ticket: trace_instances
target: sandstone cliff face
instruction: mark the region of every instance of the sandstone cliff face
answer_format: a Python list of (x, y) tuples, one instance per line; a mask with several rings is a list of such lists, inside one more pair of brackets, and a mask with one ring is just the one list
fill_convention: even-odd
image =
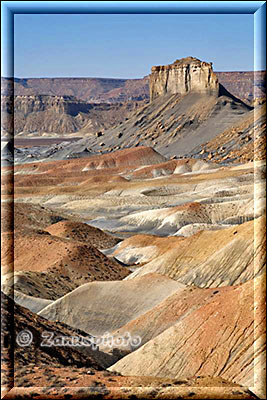
[(140, 79), (123, 79), (101, 78), (29, 78), (25, 79), (15, 78), (1, 78), (1, 95), (32, 96), (44, 95), (53, 96), (73, 96), (77, 99), (92, 103), (116, 103), (124, 101), (137, 101), (148, 100), (149, 96), (148, 76)]
[[(76, 99), (96, 103), (115, 103), (119, 102), (149, 100), (149, 75), (141, 79), (118, 79), (96, 78), (32, 78), (26, 79), (14, 78), (1, 78), (1, 95), (6, 96), (12, 96), (14, 86), (14, 94), (17, 96), (36, 96), (40, 94), (52, 96), (74, 96)], [(266, 71), (246, 71), (216, 72), (219, 82), (233, 95), (251, 104), (255, 100), (261, 103), (266, 99)]]
[(139, 106), (139, 102), (128, 102), (115, 104), (109, 103), (90, 103), (77, 99), (72, 96), (51, 96), (47, 95), (29, 96), (1, 96), (1, 110), (3, 122), (2, 125), (2, 132), (13, 132), (13, 128), (16, 134), (23, 132), (26, 134), (36, 132), (43, 132), (63, 134), (77, 132), (81, 130), (83, 135), (95, 134), (123, 121), (134, 110)]
[(78, 100), (71, 96), (52, 96), (41, 95), (37, 96), (16, 96), (14, 100), (14, 105), (16, 112), (22, 112), (25, 116), (33, 112), (37, 112), (51, 110), (57, 113), (66, 113), (74, 116), (81, 112), (87, 112), (93, 107), (88, 103), (84, 103)]
[(203, 62), (193, 57), (189, 57), (174, 61), (174, 64), (163, 66), (156, 66), (152, 67), (150, 77), (150, 101), (152, 101), (156, 98), (167, 93), (174, 94), (185, 94), (192, 91), (196, 92), (212, 94), (218, 95), (219, 86), (217, 78), (212, 69), (212, 63)]

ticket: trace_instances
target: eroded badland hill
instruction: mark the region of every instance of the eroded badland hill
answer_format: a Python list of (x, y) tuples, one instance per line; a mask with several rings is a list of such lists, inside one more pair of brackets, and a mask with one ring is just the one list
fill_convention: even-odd
[[(17, 126), (37, 132), (38, 140), (21, 137), (4, 145), (2, 153), (2, 286), (4, 399), (15, 399), (27, 396), (38, 399), (48, 398), (159, 399), (248, 399), (265, 398), (265, 281), (266, 277), (265, 202), (265, 105), (258, 105), (254, 108), (223, 84), (221, 79), (229, 80), (229, 75), (215, 74), (211, 63), (188, 57), (166, 66), (153, 66), (149, 78), (135, 82), (83, 81), (84, 91), (83, 102), (68, 96), (81, 94), (80, 81), (18, 80), (16, 86)], [(49, 331), (55, 336), (74, 337), (84, 345), (40, 347), (43, 331)], [(47, 132), (70, 126), (72, 133), (85, 132), (84, 138), (65, 141), (48, 135), (44, 140), (42, 128), (37, 128), (46, 121)], [(32, 333), (32, 343), (22, 347), (18, 339), (21, 330)], [(124, 93), (126, 97), (133, 91), (141, 97), (118, 105), (114, 100)], [(59, 93), (68, 83), (69, 93)], [(39, 87), (48, 91), (40, 96)], [(95, 350), (87, 344), (97, 342)], [(236, 86), (240, 75), (235, 72)], [(150, 96), (148, 100), (148, 79)]]

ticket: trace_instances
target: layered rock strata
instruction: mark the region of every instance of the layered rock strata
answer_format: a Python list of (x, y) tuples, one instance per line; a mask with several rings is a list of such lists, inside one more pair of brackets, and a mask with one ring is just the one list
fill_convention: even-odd
[(182, 95), (192, 91), (195, 92), (205, 93), (218, 95), (219, 86), (217, 77), (213, 71), (212, 63), (203, 62), (196, 58), (192, 57), (187, 57), (176, 61), (172, 64), (164, 66), (153, 66), (151, 70), (150, 79), (150, 101), (152, 101), (156, 98), (167, 93), (174, 94), (180, 94)]

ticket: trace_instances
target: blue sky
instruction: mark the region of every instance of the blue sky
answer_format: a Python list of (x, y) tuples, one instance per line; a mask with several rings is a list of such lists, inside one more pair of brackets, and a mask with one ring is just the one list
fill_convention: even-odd
[(16, 14), (14, 28), (14, 47), (15, 77), (99, 77), (122, 78), (140, 78), (150, 73), (151, 66), (171, 63), (176, 59), (191, 55), (206, 61), (213, 61), (214, 71), (254, 70), (254, 33), (253, 14), (219, 14), (209, 15), (193, 14), (189, 15), (161, 14), (148, 15), (142, 14), (122, 15), (116, 14), (68, 14)]

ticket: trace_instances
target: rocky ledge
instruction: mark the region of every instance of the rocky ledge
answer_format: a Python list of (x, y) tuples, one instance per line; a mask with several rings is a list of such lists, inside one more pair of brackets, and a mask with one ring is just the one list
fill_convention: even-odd
[(193, 57), (188, 57), (177, 60), (172, 64), (164, 66), (154, 66), (151, 68), (150, 81), (150, 101), (152, 101), (159, 96), (167, 93), (174, 94), (185, 94), (191, 91), (218, 95), (219, 85), (216, 74), (213, 72), (212, 63), (205, 62)]

